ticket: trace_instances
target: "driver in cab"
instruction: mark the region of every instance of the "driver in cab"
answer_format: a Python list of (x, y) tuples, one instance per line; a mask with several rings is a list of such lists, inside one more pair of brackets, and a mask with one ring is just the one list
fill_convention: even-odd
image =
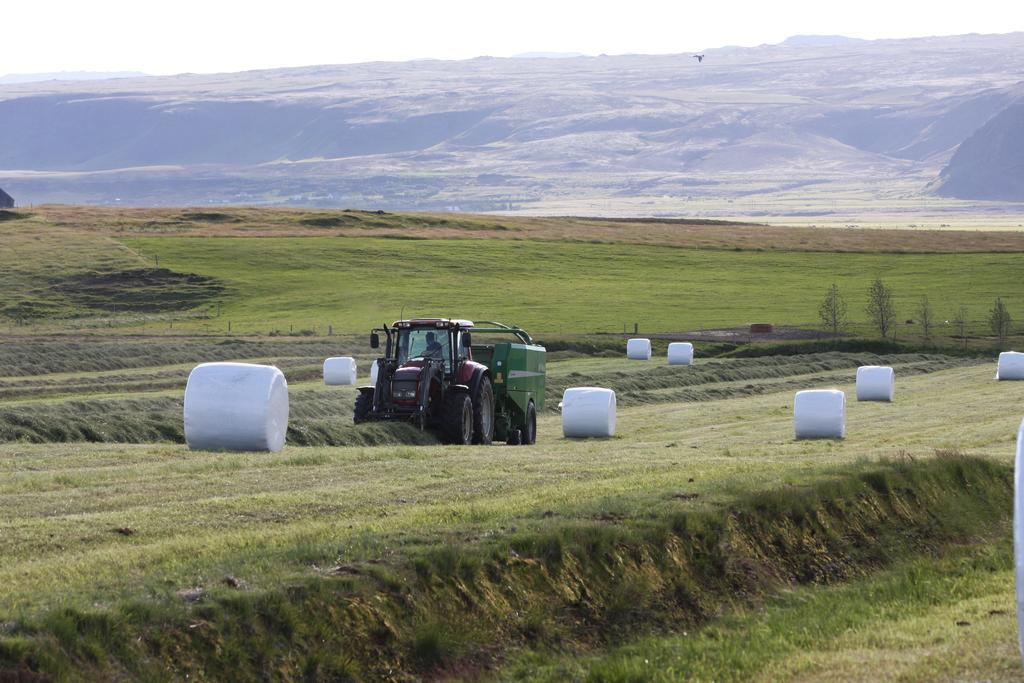
[(422, 355), (426, 358), (435, 358), (440, 359), (444, 357), (442, 345), (437, 341), (435, 333), (431, 331), (425, 335), (426, 343), (426, 347)]

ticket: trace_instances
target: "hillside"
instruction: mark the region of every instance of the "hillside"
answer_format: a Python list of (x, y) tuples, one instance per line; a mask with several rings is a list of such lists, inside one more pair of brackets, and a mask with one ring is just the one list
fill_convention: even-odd
[[(826, 288), (836, 282), (849, 302), (853, 331), (867, 333), (864, 294), (874, 276), (892, 285), (901, 321), (911, 320), (922, 295), (930, 296), (939, 320), (952, 319), (959, 305), (968, 306), (971, 331), (985, 333), (985, 316), (996, 296), (1002, 296), (1016, 318), (1023, 289), (1019, 274), (1024, 232), (797, 228), (675, 220), (613, 220), (280, 209), (124, 209), (48, 206), (29, 212), (8, 212), (0, 225), (0, 284), (8, 296), (0, 305), (0, 321), (23, 333), (111, 326), (163, 334), (186, 329), (211, 333), (361, 333), (401, 314), (442, 314), (515, 322), (539, 334), (619, 332), (637, 322), (644, 333), (687, 331), (760, 322), (818, 328), (817, 308)], [(917, 324), (900, 322), (900, 337), (917, 334)], [(955, 328), (944, 324), (941, 335), (951, 335)]]
[(942, 172), (937, 192), (945, 196), (980, 199), (1024, 201), (1024, 103), (1017, 103), (1008, 107), (995, 116), (962, 144)]
[[(599, 213), (731, 215), (778, 211), (825, 211), (849, 196), (892, 204), (921, 195), (960, 144), (1015, 99), (1024, 65), (1024, 33), (1000, 35), (873, 41), (801, 36), (777, 45), (709, 49), (700, 64), (688, 54), (424, 61), (327, 66), (222, 74), (0, 85), (0, 126), (6, 138), (0, 153), (0, 181), (23, 205), (47, 201), (164, 205), (258, 203), (421, 209), (552, 211), (566, 202), (582, 201)], [(787, 203), (796, 195), (809, 206)]]

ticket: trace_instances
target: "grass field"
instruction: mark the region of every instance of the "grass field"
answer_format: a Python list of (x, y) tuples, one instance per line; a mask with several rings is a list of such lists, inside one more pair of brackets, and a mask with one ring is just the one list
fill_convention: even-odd
[[(1023, 413), (1024, 383), (994, 382), (993, 344), (983, 320), (997, 295), (1015, 312), (1024, 292), (1024, 232), (819, 229), (687, 222), (392, 214), (356, 211), (40, 208), (0, 219), (0, 320), (7, 320), (0, 355), (0, 680), (118, 680), (822, 680), (1024, 680), (1016, 651), (1009, 539), (1013, 441)], [(330, 355), (354, 355), (364, 378), (372, 358), (365, 332), (400, 315), (404, 313), (491, 318), (523, 325), (548, 347), (548, 402), (535, 447), (446, 447), (405, 425), (352, 425), (354, 388), (322, 386), (321, 362)], [(182, 389), (192, 366), (215, 359), (275, 364), (289, 379), (291, 416), (286, 449), (280, 454), (196, 452), (182, 445)], [(811, 327), (826, 287), (836, 281), (860, 321), (866, 286), (877, 275), (895, 289), (903, 346), (866, 339), (768, 345), (698, 342), (695, 366), (670, 368), (659, 361), (623, 360), (621, 336), (591, 334), (639, 324), (642, 332), (691, 330), (764, 321)], [(556, 405), (565, 387), (606, 386), (618, 393), (618, 432), (611, 440), (562, 439)], [(794, 441), (791, 397), (797, 389), (833, 386), (848, 391), (848, 437), (842, 441)], [(966, 304), (972, 319), (972, 347), (961, 353), (943, 325), (934, 344), (916, 339), (913, 306), (926, 293), (941, 321)], [(853, 373), (863, 364), (893, 365), (898, 377), (895, 404), (853, 402)]]
[[(675, 331), (746, 324), (755, 320), (814, 327), (818, 303), (834, 281), (848, 300), (851, 322), (865, 323), (865, 291), (873, 278), (882, 277), (894, 290), (899, 320), (914, 319), (920, 296), (929, 295), (939, 321), (951, 319), (960, 305), (967, 305), (973, 334), (985, 334), (987, 313), (997, 295), (1008, 300), (1012, 314), (1024, 287), (1017, 255), (1024, 250), (1024, 232), (934, 232), (796, 228), (661, 221), (608, 221), (593, 219), (541, 219), (235, 209), (222, 211), (97, 209), (45, 206), (25, 218), (0, 222), (0, 282), (9, 296), (1, 314), (14, 323), (95, 329), (99, 324), (164, 333), (185, 329), (240, 334), (305, 331), (323, 336), (330, 331), (357, 333), (408, 312), (510, 320), (544, 335), (620, 331), (638, 322), (642, 332)], [(937, 333), (948, 336), (953, 330), (942, 323)], [(910, 324), (900, 333), (914, 335), (918, 330)]]
[(703, 327), (740, 325), (759, 320), (816, 325), (817, 305), (834, 280), (849, 299), (851, 318), (862, 320), (867, 287), (875, 276), (881, 277), (895, 290), (897, 307), (910, 319), (919, 297), (928, 294), (942, 319), (953, 317), (957, 305), (966, 305), (980, 320), (998, 295), (1014, 302), (1024, 299), (1024, 282), (1018, 254), (848, 254), (705, 251), (643, 246), (458, 240), (385, 240), (373, 238), (310, 238), (297, 240), (278, 238), (129, 238), (123, 242), (140, 253), (160, 252), (161, 263), (176, 270), (214, 277), (228, 284), (221, 317), (199, 325), (223, 332), (229, 319), (237, 331), (268, 331), (293, 322), (325, 332), (328, 326), (354, 333), (399, 317), (403, 310), (426, 315), (462, 315), (478, 319), (512, 321), (540, 334), (631, 330), (635, 321), (646, 331), (694, 330)]
[[(682, 512), (718, 514), (735, 500), (762, 491), (800, 491), (882, 459), (907, 463), (932, 461), (936, 453), (964, 453), (1008, 464), (1024, 386), (993, 382), (991, 364), (970, 365), (900, 378), (897, 404), (850, 404), (847, 441), (792, 441), (789, 390), (694, 402), (671, 401), (622, 407), (616, 439), (578, 442), (561, 439), (556, 415), (540, 419), (541, 443), (536, 448), (408, 446), (286, 449), (282, 456), (194, 453), (176, 445), (0, 445), (2, 527), (0, 581), (5, 587), (0, 610), (15, 625), (10, 637), (26, 646), (55, 626), (54, 610), (73, 609), (84, 614), (138, 609), (139, 600), (171, 623), (203, 605), (229, 604), (239, 596), (276, 595), (286, 586), (324, 581), (337, 590), (337, 575), (401, 581), (406, 569), (439, 547), (483, 547), (551, 529), (587, 525), (628, 532)], [(608, 372), (613, 361), (580, 359), (552, 363), (552, 377)], [(988, 522), (962, 528), (975, 541), (1007, 538), (1005, 510)], [(105, 652), (99, 662), (141, 673), (140, 662), (118, 656), (111, 643), (85, 629), (88, 640)], [(806, 370), (801, 380), (812, 386), (816, 378), (850, 389), (832, 370)], [(477, 651), (471, 642), (461, 642), (427, 669)], [(568, 635), (556, 652), (605, 646)], [(606, 655), (628, 670), (632, 650)], [(709, 636), (696, 656), (710, 657), (717, 641)], [(672, 642), (653, 641), (637, 647), (672, 651)], [(722, 628), (747, 628), (742, 615)], [(815, 593), (809, 600), (841, 605)], [(772, 593), (777, 577), (758, 588)], [(1006, 495), (989, 491), (990, 505)], [(643, 376), (642, 363), (625, 373)], [(675, 660), (660, 655), (668, 673)], [(805, 666), (784, 658), (777, 666)], [(63, 654), (82, 665), (74, 649)], [(964, 605), (981, 594), (963, 593)], [(549, 665), (526, 668), (541, 675)], [(853, 614), (865, 624), (875, 617)], [(402, 654), (406, 666), (421, 666)], [(924, 624), (920, 638), (932, 637)], [(1006, 576), (1005, 559), (996, 567)]]

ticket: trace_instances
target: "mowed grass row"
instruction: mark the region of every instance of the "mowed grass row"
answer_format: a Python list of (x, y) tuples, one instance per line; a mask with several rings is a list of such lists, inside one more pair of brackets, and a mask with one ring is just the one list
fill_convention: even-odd
[[(658, 361), (638, 362), (619, 358), (573, 359), (549, 362), (546, 409), (553, 414), (567, 386), (602, 386), (615, 390), (621, 406), (680, 401), (701, 401), (785, 391), (852, 381), (856, 368), (862, 365), (893, 365), (901, 377), (987, 362), (924, 354), (877, 355), (866, 353), (825, 353), (794, 356), (700, 360), (695, 366), (667, 366)], [(149, 443), (163, 441), (183, 443), (183, 395), (188, 365), (129, 375), (109, 372), (0, 381), (0, 408), (0, 441)], [(310, 359), (277, 360), (290, 384), (290, 418), (288, 442), (293, 445), (375, 445), (400, 442), (429, 443), (434, 438), (394, 424), (352, 425), (351, 416), (357, 390), (353, 387), (325, 387), (320, 384), (321, 366)], [(368, 381), (369, 361), (364, 361), (360, 382)]]
[(306, 339), (249, 338), (227, 337), (197, 338), (192, 336), (147, 338), (111, 334), (72, 338), (61, 337), (9, 338), (0, 342), (0, 382), (10, 382), (15, 378), (35, 377), (52, 375), (55, 381), (87, 373), (101, 373), (110, 371), (149, 368), (159, 369), (171, 366), (204, 362), (262, 358), (270, 360), (285, 358), (323, 359), (333, 355), (350, 355), (359, 351), (369, 352), (367, 336)]
[(930, 458), (940, 449), (1010, 461), (1024, 393), (1024, 383), (994, 382), (990, 368), (979, 365), (901, 379), (896, 404), (850, 403), (846, 441), (793, 441), (789, 392), (689, 404), (671, 403), (622, 409), (616, 438), (576, 442), (560, 438), (557, 416), (540, 418), (541, 443), (534, 447), (468, 447), (287, 448), (281, 455), (194, 453), (180, 446), (0, 445), (0, 541), (2, 597), (0, 615), (36, 612), (58, 604), (103, 605), (127, 597), (175, 601), (175, 592), (200, 586), (217, 592), (229, 575), (256, 589), (272, 589), (291, 579), (315, 577), (343, 563), (365, 560), (389, 562), (450, 539), (468, 543), (573, 519), (623, 521), (718, 505), (745, 492), (798, 487), (830, 475), (840, 466), (881, 458)]
[[(938, 320), (951, 319), (959, 305), (967, 305), (975, 330), (982, 331), (988, 310), (998, 295), (1014, 310), (1014, 302), (1024, 301), (1024, 272), (1017, 254), (856, 254), (701, 250), (651, 246), (494, 240), (341, 238), (128, 238), (122, 242), (137, 252), (159, 256), (162, 267), (216, 278), (227, 285), (219, 319), (181, 323), (201, 329), (225, 331), (230, 320), (233, 331), (266, 331), (291, 325), (358, 333), (405, 315), (434, 315), (496, 320), (522, 325), (532, 333), (615, 331), (639, 322), (641, 331), (684, 330), (745, 324), (754, 321), (817, 325), (817, 308), (828, 286), (836, 282), (849, 303), (850, 319), (865, 322), (866, 287), (879, 276), (894, 290), (899, 319), (912, 318), (921, 295), (929, 295)], [(213, 301), (202, 310), (214, 310)]]

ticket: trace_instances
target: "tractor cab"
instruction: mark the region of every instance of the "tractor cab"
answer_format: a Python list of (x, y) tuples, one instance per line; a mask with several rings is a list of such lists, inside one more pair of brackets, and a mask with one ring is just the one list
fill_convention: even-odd
[(409, 321), (399, 321), (394, 324), (395, 336), (394, 356), (400, 367), (409, 363), (428, 359), (444, 361), (446, 374), (450, 374), (459, 368), (462, 362), (472, 359), (470, 347), (465, 341), (470, 340), (469, 329), (473, 327), (473, 322), (462, 320), (455, 321), (443, 320), (413, 320)]
[(378, 350), (384, 336), (384, 354), (379, 360), (375, 385), (359, 387), (353, 421), (391, 420), (408, 421), (422, 429), (436, 429), (446, 442), (488, 444), (496, 437), (512, 443), (534, 443), (537, 408), (543, 408), (543, 347), (535, 346), (525, 331), (496, 323), (486, 323), (488, 327), (476, 329), (487, 334), (512, 334), (520, 343), (485, 344), (474, 347), (472, 337), (475, 324), (468, 320), (439, 318), (419, 318), (400, 321), (371, 330), (370, 347)]

